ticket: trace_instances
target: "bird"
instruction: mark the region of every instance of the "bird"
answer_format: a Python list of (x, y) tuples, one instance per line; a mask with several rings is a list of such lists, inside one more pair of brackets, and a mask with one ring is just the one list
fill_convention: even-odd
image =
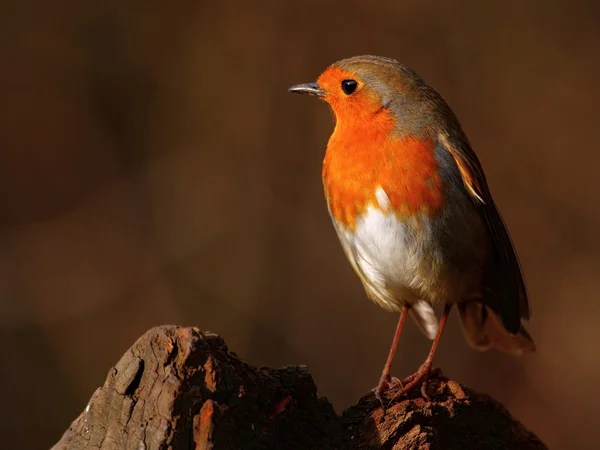
[[(481, 164), (457, 117), (444, 98), (414, 70), (392, 58), (364, 55), (342, 59), (326, 67), (315, 82), (293, 85), (287, 91), (318, 97), (330, 105), (336, 123), (326, 146), (321, 175), (327, 208), (344, 253), (362, 284), (367, 297), (385, 310), (400, 314), (386, 361), (374, 393), (383, 406), (384, 397), (402, 397), (418, 386), (424, 399), (430, 399), (427, 388), (432, 372), (433, 359), (452, 307), (456, 304), (464, 338), (469, 346), (482, 352), (493, 349), (516, 356), (535, 351), (536, 345), (523, 323), (531, 319), (531, 309), (521, 264), (506, 225), (494, 201)], [(411, 317), (432, 344), (426, 358), (415, 372), (402, 380), (391, 376), (391, 367), (407, 316)], [(435, 306), (444, 306), (438, 322)]]

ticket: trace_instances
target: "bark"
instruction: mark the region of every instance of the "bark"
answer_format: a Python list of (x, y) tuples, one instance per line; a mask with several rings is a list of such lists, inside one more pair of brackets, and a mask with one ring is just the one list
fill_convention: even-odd
[(546, 449), (545, 445), (517, 421), (496, 401), (439, 375), (429, 384), (430, 401), (425, 401), (416, 389), (408, 398), (393, 401), (384, 412), (371, 391), (339, 417), (325, 398), (318, 398), (316, 387), (306, 367), (256, 368), (241, 361), (217, 335), (192, 328), (162, 326), (150, 330), (139, 339), (110, 371), (104, 385), (96, 390), (85, 409), (52, 449), (133, 449), (137, 450), (178, 449), (395, 449)]

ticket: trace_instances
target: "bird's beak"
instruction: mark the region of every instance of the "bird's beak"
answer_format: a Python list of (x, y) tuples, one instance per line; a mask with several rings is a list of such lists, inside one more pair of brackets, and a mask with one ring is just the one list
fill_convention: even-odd
[(294, 85), (287, 90), (294, 93), (305, 94), (319, 97), (323, 97), (325, 94), (325, 90), (321, 89), (318, 84), (313, 82), (314, 83), (309, 83)]

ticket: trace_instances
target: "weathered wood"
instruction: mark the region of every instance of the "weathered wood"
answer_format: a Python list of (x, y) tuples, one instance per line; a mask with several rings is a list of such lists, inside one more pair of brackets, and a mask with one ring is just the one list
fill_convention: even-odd
[(256, 368), (241, 361), (218, 336), (192, 328), (162, 326), (150, 330), (136, 341), (109, 373), (104, 385), (94, 393), (83, 413), (74, 421), (53, 449), (129, 449), (134, 450), (175, 449), (304, 449), (508, 449), (546, 449), (544, 445), (517, 421), (497, 402), (440, 376), (430, 383), (431, 402), (423, 400), (416, 390), (410, 398), (390, 403), (385, 414), (371, 391), (339, 417), (326, 399), (318, 397), (316, 387), (306, 367)]
[(446, 450), (453, 449), (469, 450), (482, 449), (547, 449), (545, 445), (510, 414), (502, 405), (486, 395), (480, 394), (438, 374), (428, 385), (428, 391), (431, 401), (424, 400), (419, 393), (419, 389), (413, 390), (410, 398), (394, 402), (383, 411), (378, 401), (371, 395), (364, 396), (357, 405), (346, 410), (343, 415), (343, 421), (345, 449), (442, 449)]

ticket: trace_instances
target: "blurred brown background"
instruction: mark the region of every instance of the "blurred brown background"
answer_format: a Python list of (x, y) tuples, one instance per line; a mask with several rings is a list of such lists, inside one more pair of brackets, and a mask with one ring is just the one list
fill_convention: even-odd
[[(319, 169), (333, 120), (325, 104), (285, 92), (289, 85), (313, 80), (327, 64), (347, 56), (369, 53), (393, 57), (410, 65), (443, 94), (459, 116), (487, 172), (491, 188), (512, 233), (526, 274), (534, 313), (530, 328), (540, 351), (521, 360), (496, 353), (479, 354), (466, 347), (455, 313), (435, 361), (448, 375), (497, 398), (555, 449), (597, 448), (600, 308), (598, 103), (600, 99), (600, 6), (596, 1), (437, 1), (319, 2), (315, 1), (207, 2), (36, 1), (2, 2), (0, 8), (0, 145), (0, 338), (4, 345), (0, 359), (0, 434), (7, 449), (43, 449), (56, 442), (124, 351), (148, 328), (161, 324), (196, 325), (221, 334), (241, 357), (257, 365), (308, 364), (323, 394), (341, 411), (377, 383), (397, 318), (369, 302), (341, 250), (325, 208)], [(393, 373), (401, 377), (415, 370), (425, 356), (430, 343), (410, 323), (403, 337)]]

